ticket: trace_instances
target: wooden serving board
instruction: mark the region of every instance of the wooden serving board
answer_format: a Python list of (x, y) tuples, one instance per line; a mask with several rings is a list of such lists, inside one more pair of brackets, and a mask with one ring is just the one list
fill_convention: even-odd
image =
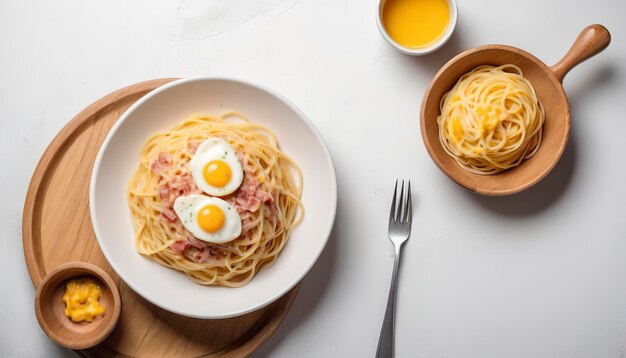
[(38, 286), (46, 274), (67, 261), (82, 261), (92, 263), (107, 271), (113, 278), (119, 288), (122, 300), (122, 311), (118, 325), (111, 335), (101, 344), (93, 348), (78, 352), (84, 356), (181, 357), (197, 356), (210, 357), (244, 357), (249, 355), (265, 341), (277, 328), (285, 317), (297, 295), (298, 286), (267, 307), (239, 317), (217, 320), (203, 320), (184, 317), (162, 310), (134, 293), (114, 272), (103, 255), (94, 234), (89, 213), (89, 185), (93, 164), (100, 147), (110, 129), (127, 108), (150, 91), (175, 79), (159, 79), (140, 83), (115, 91), (90, 105), (68, 123), (53, 140), (40, 160), (29, 185), (23, 216), (22, 232), (26, 263), (34, 285)]

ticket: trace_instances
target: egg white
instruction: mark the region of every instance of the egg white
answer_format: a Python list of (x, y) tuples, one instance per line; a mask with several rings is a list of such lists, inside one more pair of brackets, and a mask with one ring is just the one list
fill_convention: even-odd
[[(190, 162), (191, 175), (194, 180), (197, 187), (204, 192), (213, 196), (224, 196), (232, 193), (238, 189), (243, 180), (243, 170), (235, 151), (230, 144), (223, 140), (215, 137), (210, 137), (200, 144), (195, 154)], [(230, 167), (232, 175), (230, 180), (224, 187), (215, 187), (205, 181), (203, 173), (205, 165), (214, 160), (219, 160), (223, 161)]]
[[(231, 205), (222, 199), (200, 195), (190, 195), (186, 196), (181, 196), (176, 199), (174, 203), (174, 210), (186, 229), (196, 238), (203, 241), (213, 243), (225, 243), (233, 240), (240, 236), (242, 228), (241, 219), (236, 209)], [(207, 205), (214, 205), (221, 209), (224, 214), (224, 226), (218, 231), (211, 233), (204, 231), (198, 224), (197, 219), (199, 211)]]

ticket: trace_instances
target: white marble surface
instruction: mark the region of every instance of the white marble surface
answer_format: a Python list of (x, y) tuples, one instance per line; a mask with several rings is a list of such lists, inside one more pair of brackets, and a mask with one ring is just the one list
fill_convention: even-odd
[[(515, 1), (459, 0), (459, 20), (455, 35), (443, 49), (428, 57), (412, 58), (396, 53), (378, 34), (374, 19), (375, 1), (251, 0), (191, 1), (4, 1), (0, 2), (0, 148), (0, 238), (0, 283), (0, 356), (73, 356), (49, 341), (40, 330), (33, 313), (34, 291), (25, 267), (21, 239), (21, 213), (28, 181), (44, 148), (69, 119), (94, 100), (122, 86), (152, 78), (206, 74), (235, 75), (268, 85), (292, 99), (316, 124), (334, 156), (339, 182), (339, 210), (334, 234), (317, 265), (304, 280), (297, 301), (283, 325), (257, 353), (255, 357), (367, 357), (375, 352), (392, 266), (392, 247), (386, 237), (386, 218), (394, 177), (412, 179), (416, 201), (413, 236), (405, 248), (401, 267), (397, 313), (397, 352), (399, 357), (622, 357), (626, 355), (626, 228), (624, 224), (626, 180), (623, 158), (625, 134), (626, 65), (626, 2), (619, 0), (572, 1), (566, 0), (537, 0)], [(484, 198), (462, 190), (440, 173), (427, 156), (417, 128), (421, 95), (438, 67), (461, 50), (486, 43), (504, 43), (524, 48), (550, 64), (558, 60), (584, 26), (596, 22), (605, 24), (613, 34), (613, 44), (603, 53), (570, 72), (564, 83), (572, 109), (572, 139), (562, 160), (553, 173), (533, 189), (509, 198)]]

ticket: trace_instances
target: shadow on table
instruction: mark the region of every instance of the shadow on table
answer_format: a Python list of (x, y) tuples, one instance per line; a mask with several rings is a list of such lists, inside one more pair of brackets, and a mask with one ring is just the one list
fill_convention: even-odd
[(506, 216), (530, 216), (538, 214), (549, 207), (559, 199), (567, 190), (571, 181), (576, 165), (577, 150), (575, 129), (572, 126), (569, 142), (560, 160), (554, 169), (544, 179), (534, 186), (524, 191), (510, 196), (494, 197), (480, 195), (469, 191), (465, 191), (466, 195), (470, 196), (482, 206), (490, 210)]
[(50, 353), (50, 357), (65, 358), (75, 358), (80, 355), (75, 351), (65, 348), (55, 344), (51, 344), (52, 347), (48, 353)]
[[(296, 300), (285, 320), (279, 328), (251, 357), (271, 357), (274, 351), (287, 339), (290, 332), (300, 325), (307, 321), (314, 312), (318, 304), (323, 298), (331, 281), (332, 276), (336, 265), (337, 257), (337, 248), (338, 232), (336, 224), (333, 228), (326, 247), (316, 263), (301, 283)], [(336, 223), (337, 223), (340, 211), (340, 206), (338, 203)]]
[[(538, 214), (552, 205), (566, 192), (571, 182), (577, 163), (577, 154), (578, 150), (577, 141), (577, 122), (591, 118), (577, 118), (576, 107), (583, 106), (586, 98), (594, 89), (608, 84), (616, 79), (616, 67), (610, 64), (599, 69), (596, 73), (589, 76), (585, 82), (581, 83), (571, 90), (568, 96), (568, 100), (572, 114), (571, 122), (572, 122), (569, 142), (565, 151), (558, 164), (550, 174), (535, 186), (518, 194), (502, 197), (488, 197), (469, 192), (465, 192), (484, 207), (495, 212), (508, 216), (529, 216)], [(599, 117), (593, 120), (601, 120)]]

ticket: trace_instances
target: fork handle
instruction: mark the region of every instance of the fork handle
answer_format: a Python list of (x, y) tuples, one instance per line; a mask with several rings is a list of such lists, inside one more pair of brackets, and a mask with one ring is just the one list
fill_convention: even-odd
[(377, 349), (376, 358), (393, 358), (395, 355), (395, 335), (394, 331), (395, 317), (395, 308), (396, 294), (398, 271), (400, 259), (400, 245), (394, 245), (395, 252), (394, 265), (391, 284), (384, 318)]

